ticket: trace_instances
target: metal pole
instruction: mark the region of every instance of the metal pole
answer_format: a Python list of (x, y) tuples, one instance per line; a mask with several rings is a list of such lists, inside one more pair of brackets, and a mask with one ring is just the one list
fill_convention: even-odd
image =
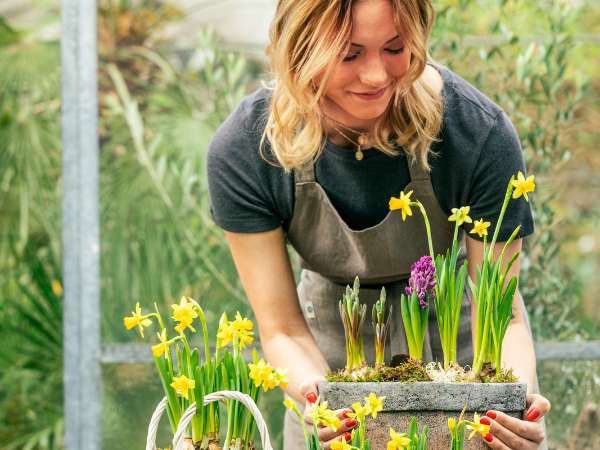
[(65, 291), (64, 302), (64, 390), (65, 450), (100, 450), (101, 393), (100, 350), (100, 314), (98, 172), (97, 93), (96, 0), (62, 0), (61, 9), (62, 118), (63, 170), (64, 195), (63, 204), (63, 271)]

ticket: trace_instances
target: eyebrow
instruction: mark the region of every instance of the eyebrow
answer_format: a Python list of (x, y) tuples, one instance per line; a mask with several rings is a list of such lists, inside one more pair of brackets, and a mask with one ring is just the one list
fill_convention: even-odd
[[(396, 35), (396, 36), (390, 39), (384, 43), (384, 45), (388, 44), (393, 41), (400, 37), (400, 35)], [(352, 43), (349, 45), (353, 46), (364, 47), (363, 45), (356, 43)]]

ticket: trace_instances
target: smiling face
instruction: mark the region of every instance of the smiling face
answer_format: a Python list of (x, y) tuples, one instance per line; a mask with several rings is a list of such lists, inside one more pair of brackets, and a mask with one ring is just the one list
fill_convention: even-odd
[(352, 7), (352, 29), (349, 49), (336, 65), (327, 86), (322, 104), (324, 113), (349, 127), (363, 129), (368, 129), (384, 114), (393, 96), (396, 83), (407, 72), (410, 62), (410, 50), (406, 47), (395, 26), (393, 18), (394, 12), (389, 0), (358, 0)]

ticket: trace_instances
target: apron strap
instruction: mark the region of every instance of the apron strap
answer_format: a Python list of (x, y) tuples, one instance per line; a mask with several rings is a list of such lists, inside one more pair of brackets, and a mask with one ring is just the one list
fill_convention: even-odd
[(295, 184), (300, 184), (312, 182), (315, 182), (315, 176), (314, 161), (311, 160), (302, 166), (298, 168), (293, 169)]
[(420, 162), (418, 161), (411, 162), (410, 158), (407, 155), (407, 163), (409, 170), (411, 182), (424, 181), (430, 181), (430, 172), (423, 168)]

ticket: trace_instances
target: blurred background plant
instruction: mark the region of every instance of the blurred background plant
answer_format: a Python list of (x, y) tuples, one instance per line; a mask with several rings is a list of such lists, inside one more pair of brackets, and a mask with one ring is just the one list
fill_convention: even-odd
[[(197, 33), (194, 45), (177, 46), (177, 36), (164, 32), (184, 19), (190, 10), (212, 2), (168, 2), (157, 0), (100, 0), (99, 9), (101, 196), (102, 332), (104, 342), (129, 342), (120, 322), (134, 301), (157, 302), (163, 309), (184, 294), (199, 299), (213, 325), (223, 310), (251, 314), (221, 232), (210, 219), (204, 164), (207, 144), (221, 121), (265, 76), (265, 61), (241, 45), (237, 51), (206, 28)], [(592, 0), (437, 0), (438, 17), (430, 51), (434, 58), (474, 84), (505, 109), (520, 134), (530, 171), (536, 174), (539, 188), (535, 196), (536, 233), (526, 243), (522, 288), (537, 339), (597, 339), (600, 314), (593, 300), (600, 291), (600, 281), (594, 278), (600, 260), (599, 233), (600, 158), (596, 153), (600, 67), (600, 5)], [(57, 22), (56, 4), (44, 0), (34, 1), (38, 19), (27, 27), (16, 27), (0, 7), (0, 265), (0, 339), (4, 344), (0, 349), (0, 449), (58, 449), (62, 447), (61, 197), (60, 150), (59, 45), (55, 35), (39, 32), (38, 23), (51, 26)], [(140, 448), (151, 410), (160, 397), (160, 387), (151, 366), (116, 364), (103, 367), (103, 448)], [(553, 401), (553, 412), (548, 418), (553, 448), (563, 448), (585, 400), (600, 400), (598, 362), (567, 363), (553, 360), (539, 365), (542, 390)], [(276, 393), (265, 396), (267, 416), (274, 444), (281, 443), (281, 396)]]

